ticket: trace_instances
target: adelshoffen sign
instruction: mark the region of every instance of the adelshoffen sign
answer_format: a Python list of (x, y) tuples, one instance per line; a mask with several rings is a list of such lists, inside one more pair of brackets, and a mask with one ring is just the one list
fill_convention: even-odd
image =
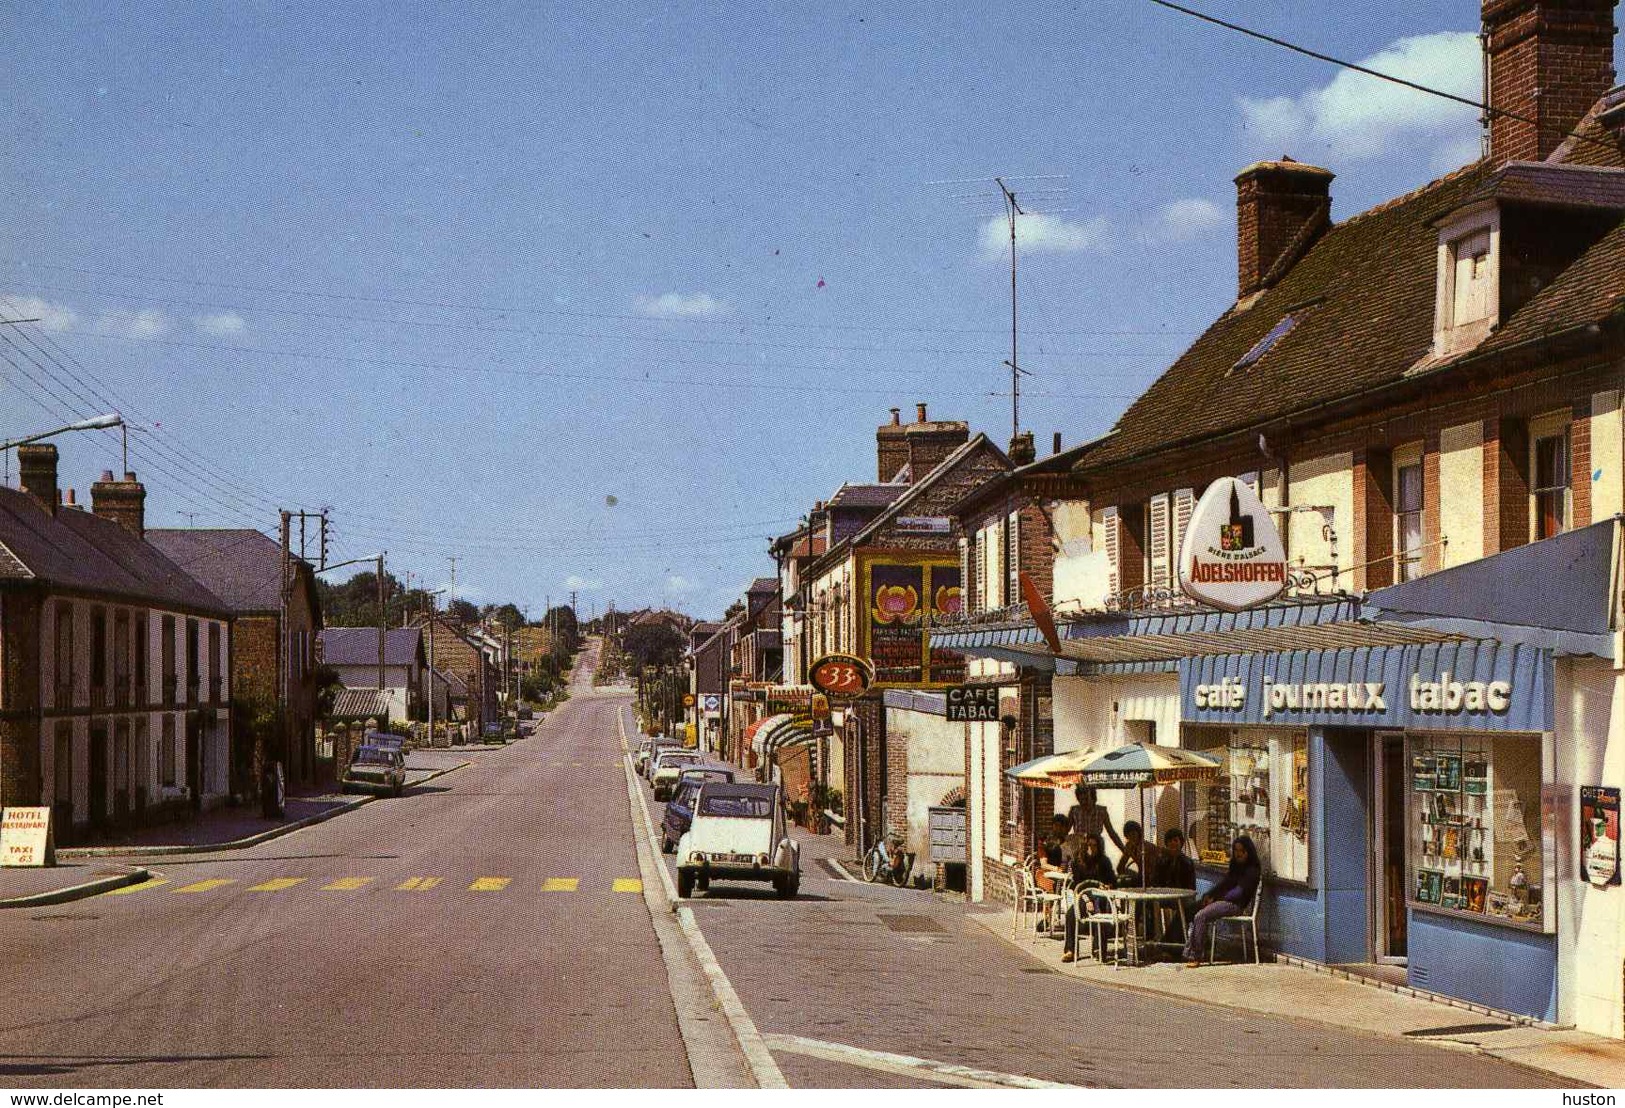
[(1287, 563), (1281, 536), (1268, 512), (1249, 486), (1239, 479), (1226, 477), (1212, 482), (1193, 509), (1180, 554), (1179, 579), (1183, 592), (1198, 601), (1226, 611), (1238, 611), (1264, 604), (1278, 596), (1287, 584)]

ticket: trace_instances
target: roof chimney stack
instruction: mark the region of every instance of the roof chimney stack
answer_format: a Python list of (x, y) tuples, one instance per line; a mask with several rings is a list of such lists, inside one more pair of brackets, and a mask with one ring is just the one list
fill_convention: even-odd
[(1036, 460), (1036, 453), (1035, 434), (1030, 431), (1016, 433), (1011, 440), (1008, 455), (1012, 463), (1018, 467), (1030, 464)]
[(121, 525), (138, 538), (144, 539), (144, 506), (146, 491), (133, 472), (125, 472), (123, 480), (113, 480), (111, 471), (105, 471), (101, 480), (91, 486), (92, 512), (99, 517), (111, 520)]
[(1613, 85), (1614, 10), (1617, 0), (1483, 0), (1481, 12), (1487, 55), (1486, 100), (1492, 110), (1490, 122), (1490, 150), (1493, 163), (1546, 160)]
[(58, 450), (54, 444), (23, 444), (17, 450), (21, 486), (48, 514), (55, 515), (59, 499), (57, 480)]
[(908, 450), (905, 437), (905, 429), (900, 421), (900, 409), (892, 407), (890, 423), (881, 425), (877, 430), (877, 479), (879, 483), (890, 483), (908, 462)]
[(921, 402), (917, 404), (917, 423), (924, 423), (928, 422), (927, 413), (927, 403)]
[(1332, 172), (1284, 157), (1279, 161), (1258, 162), (1247, 167), (1236, 177), (1238, 228), (1238, 299), (1245, 298), (1272, 285), (1284, 275), (1330, 225)]
[(1053, 435), (1053, 443), (1052, 454), (1058, 454), (1062, 452), (1062, 432), (1056, 431)]

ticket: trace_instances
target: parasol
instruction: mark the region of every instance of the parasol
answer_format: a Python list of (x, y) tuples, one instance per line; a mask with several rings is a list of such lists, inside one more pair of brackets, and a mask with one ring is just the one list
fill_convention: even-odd
[(1040, 757), (1013, 767), (1004, 774), (1027, 786), (1037, 788), (1070, 788), (1077, 782), (1085, 765), (1096, 757), (1101, 751), (1095, 747), (1085, 747), (1079, 749)]

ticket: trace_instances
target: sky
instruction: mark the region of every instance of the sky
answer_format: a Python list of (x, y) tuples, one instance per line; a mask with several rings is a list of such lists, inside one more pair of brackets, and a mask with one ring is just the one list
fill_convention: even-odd
[[(429, 587), (470, 600), (541, 608), (575, 590), (582, 613), (655, 604), (713, 617), (773, 567), (765, 543), (845, 482), (874, 480), (874, 427), (916, 404), (1008, 443), (1009, 236), (994, 176), (1004, 175), (1030, 213), (1018, 225), (1022, 422), (1045, 451), (1099, 435), (1235, 296), (1234, 174), (1252, 161), (1286, 155), (1334, 170), (1334, 218), (1345, 218), (1477, 157), (1477, 112), (1253, 41), (1141, 0), (1046, 5), (450, 4), (12, 5), (0, 13), (0, 319), (38, 319), (0, 327), (0, 440), (117, 410), (131, 422), (130, 466), (148, 486), (148, 526), (276, 527), (278, 509), (332, 510), (332, 562), (387, 552), (390, 571)], [(1479, 95), (1478, 5), (1469, 0), (1313, 5), (1276, 0), (1192, 0), (1203, 11), (1463, 96)], [(80, 490), (122, 462), (118, 432), (63, 435), (61, 484)]]

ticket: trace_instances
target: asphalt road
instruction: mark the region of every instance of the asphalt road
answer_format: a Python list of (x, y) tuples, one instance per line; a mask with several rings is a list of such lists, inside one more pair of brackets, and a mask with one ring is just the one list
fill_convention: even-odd
[(167, 882), (44, 910), (0, 912), (0, 1084), (16, 1087), (687, 1086), (692, 1080), (662, 958), (643, 898), (614, 715), (619, 700), (595, 699), (586, 682), (529, 740), (473, 756), (474, 764), (390, 799), (249, 850), (154, 860), (149, 867)]
[[(680, 1087), (744, 1068), (734, 1040), (671, 913), (645, 899), (621, 743), (630, 697), (592, 689), (584, 667), (571, 700), (533, 736), (421, 787), (250, 850), (152, 860), (156, 883), (49, 909), (0, 912), (0, 1085), (11, 1087)], [(839, 851), (830, 837), (806, 841), (801, 897), (781, 903), (764, 887), (719, 884), (690, 903), (700, 929), (790, 1086), (935, 1087), (956, 1082), (886, 1054), (972, 1067), (987, 1073), (1099, 1086), (1414, 1086), (1517, 1087), (1551, 1083), (1543, 1076), (1503, 1062), (1419, 1043), (1088, 985), (1048, 972), (927, 893), (848, 882), (819, 858)]]

